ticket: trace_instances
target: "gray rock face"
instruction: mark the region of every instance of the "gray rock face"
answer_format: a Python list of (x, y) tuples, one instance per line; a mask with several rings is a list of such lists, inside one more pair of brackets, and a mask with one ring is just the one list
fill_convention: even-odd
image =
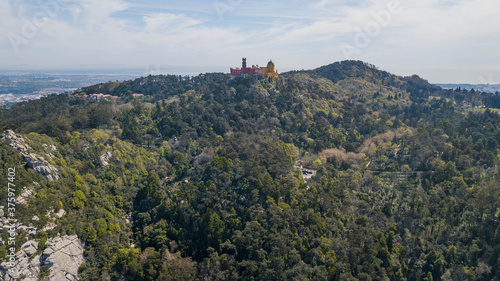
[(49, 180), (59, 180), (58, 169), (51, 165), (47, 163), (47, 161), (42, 157), (38, 156), (33, 153), (29, 153), (31, 154), (22, 154), (29, 167), (32, 168), (35, 172), (44, 176)]
[(29, 240), (31, 241), (27, 241), (24, 245), (23, 243), (22, 249), (25, 253), (26, 255), (30, 256), (36, 253), (36, 252), (38, 248), (38, 243), (32, 240)]
[(42, 255), (43, 264), (49, 266), (51, 271), (50, 270), (49, 280), (76, 280), (79, 266), (83, 263), (84, 259), (83, 255), (84, 249), (83, 243), (82, 243), (75, 234), (74, 236), (57, 237), (51, 240), (47, 247), (44, 251)]
[(58, 237), (50, 239), (46, 242), (47, 247), (41, 255), (32, 256), (37, 252), (38, 246), (38, 242), (31, 240), (23, 244), (16, 255), (17, 264), (12, 272), (8, 272), (9, 265), (5, 262), (0, 265), (0, 280), (16, 280), (23, 275), (25, 278), (19, 280), (37, 281), (41, 266), (45, 265), (49, 267), (50, 273), (47, 280), (52, 281), (56, 281), (77, 280), (79, 266), (83, 263), (84, 259), (83, 255), (84, 247), (83, 243), (76, 236), (68, 236)]
[(20, 250), (16, 254), (16, 265), (12, 271), (7, 271), (11, 268), (6, 262), (0, 264), (0, 271), (1, 273), (0, 280), (16, 280), (22, 276), (25, 278), (20, 280), (33, 281), (38, 280), (38, 276), (40, 271), (40, 255), (32, 257), (36, 252), (38, 247), (38, 242), (32, 241), (28, 241), (22, 245)]
[[(2, 136), (2, 140), (10, 140), (11, 142), (9, 145), (20, 152), (24, 159), (27, 163), (29, 167), (33, 168), (35, 172), (40, 174), (49, 180), (58, 180), (59, 178), (58, 169), (51, 165), (42, 157), (38, 156), (34, 153), (29, 153), (28, 150), (30, 148), (25, 142), (24, 138), (20, 135), (15, 134), (12, 130), (6, 130)], [(51, 145), (50, 148), (55, 151), (55, 146)]]

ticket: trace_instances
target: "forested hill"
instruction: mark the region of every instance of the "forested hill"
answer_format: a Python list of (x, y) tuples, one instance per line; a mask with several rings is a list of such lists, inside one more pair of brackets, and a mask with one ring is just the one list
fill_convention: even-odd
[(409, 77), (400, 77), (378, 69), (374, 66), (360, 61), (344, 61), (342, 62), (338, 62), (312, 70), (309, 72), (317, 73), (335, 83), (339, 81), (351, 78), (360, 78), (369, 82), (386, 86), (390, 86), (397, 87), (410, 93), (425, 92), (431, 94), (443, 90), (439, 87), (429, 83), (416, 75)]
[[(343, 61), (312, 70), (283, 73), (278, 79), (235, 78), (218, 73), (190, 77), (170, 76), (149, 76), (123, 82), (111, 82), (84, 88), (74, 96), (58, 95), (15, 105), (0, 112), (0, 130), (11, 129), (24, 136), (30, 152), (44, 153), (43, 144), (54, 144), (59, 149), (44, 159), (59, 170), (60, 180), (49, 181), (34, 172), (6, 142), (0, 142), (2, 167), (17, 166), (25, 180), (22, 184), (32, 186), (36, 193), (18, 212), (27, 225), (35, 214), (46, 214), (47, 210), (64, 208), (68, 214), (57, 220), (57, 228), (33, 237), (38, 241), (61, 234), (77, 234), (85, 243), (86, 260), (79, 270), (81, 280), (456, 280), (500, 280), (500, 152), (500, 97), (493, 94), (462, 90), (444, 90), (416, 76), (400, 77), (359, 61)], [(99, 93), (115, 96), (96, 100), (83, 97)], [(7, 254), (5, 245), (0, 247), (2, 257)], [(0, 200), (7, 201), (7, 195), (0, 193)], [(46, 219), (36, 223), (42, 227)]]

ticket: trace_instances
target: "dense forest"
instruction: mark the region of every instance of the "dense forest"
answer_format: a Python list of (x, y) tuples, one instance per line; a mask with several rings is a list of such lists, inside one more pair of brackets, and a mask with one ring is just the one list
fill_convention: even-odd
[[(448, 280), (500, 280), (500, 95), (459, 89), (444, 90), (416, 76), (400, 77), (359, 61), (342, 61), (312, 70), (283, 73), (279, 78), (232, 77), (220, 73), (204, 74), (194, 77), (168, 76), (149, 76), (122, 82), (109, 82), (81, 89), (75, 94), (54, 95), (0, 109), (0, 130), (10, 129), (24, 136), (31, 150), (41, 153), (45, 143), (58, 147), (47, 160), (60, 171), (61, 179), (49, 181), (26, 166), (20, 154), (0, 140), (0, 162), (3, 167), (18, 167), (19, 186), (34, 186), (36, 195), (17, 210), (21, 221), (29, 222), (33, 215), (63, 208), (68, 214), (57, 220), (57, 227), (34, 237), (42, 245), (47, 238), (62, 234), (77, 234), (85, 243), (85, 262), (80, 268), (80, 280)], [(119, 98), (90, 100), (82, 95), (108, 94)], [(107, 164), (99, 160), (106, 152), (111, 155)], [(1, 245), (0, 256), (6, 257), (7, 245)], [(36, 224), (42, 228), (49, 220), (41, 218)], [(7, 186), (7, 178), (0, 177), (2, 186)], [(7, 194), (3, 192), (0, 201), (7, 202)], [(18, 240), (30, 234), (20, 232)]]

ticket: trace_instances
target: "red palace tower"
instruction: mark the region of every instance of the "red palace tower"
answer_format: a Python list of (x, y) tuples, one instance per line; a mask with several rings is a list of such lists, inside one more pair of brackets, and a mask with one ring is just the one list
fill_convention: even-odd
[(240, 68), (232, 68), (230, 69), (232, 77), (233, 76), (241, 76), (246, 74), (249, 75), (257, 75), (260, 73), (259, 69), (254, 67), (250, 68), (248, 68), (246, 62), (246, 58), (242, 58), (242, 67)]

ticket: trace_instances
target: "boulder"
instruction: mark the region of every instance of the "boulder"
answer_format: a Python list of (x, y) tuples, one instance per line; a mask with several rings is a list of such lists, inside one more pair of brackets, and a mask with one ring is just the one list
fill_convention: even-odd
[[(6, 130), (2, 136), (2, 140), (10, 140), (10, 146), (19, 151), (30, 168), (32, 168), (37, 173), (41, 174), (49, 180), (59, 180), (58, 169), (51, 165), (42, 157), (37, 156), (35, 153), (29, 153), (28, 149), (30, 148), (25, 142), (24, 138), (20, 135), (15, 134), (12, 130)], [(50, 145), (51, 150), (56, 150), (54, 145)], [(47, 149), (49, 147), (45, 143), (43, 146)]]

